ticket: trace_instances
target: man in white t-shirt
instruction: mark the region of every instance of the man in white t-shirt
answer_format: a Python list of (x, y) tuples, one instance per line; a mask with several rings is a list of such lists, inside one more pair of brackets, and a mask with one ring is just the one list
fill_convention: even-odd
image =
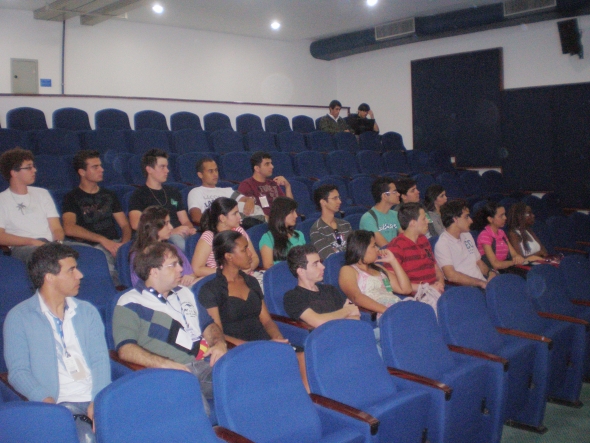
[(199, 160), (196, 165), (197, 173), (202, 182), (202, 186), (196, 187), (191, 190), (188, 195), (188, 205), (190, 218), (193, 223), (199, 224), (204, 211), (209, 208), (212, 202), (219, 197), (224, 197), (231, 198), (238, 201), (239, 210), (242, 215), (242, 226), (246, 229), (251, 226), (261, 223), (265, 221), (264, 214), (262, 207), (255, 205), (255, 197), (246, 197), (229, 187), (222, 188), (217, 186), (219, 179), (219, 173), (217, 163), (211, 158), (206, 157)]
[[(48, 241), (63, 241), (64, 233), (54, 201), (47, 190), (31, 186), (35, 182), (36, 170), (32, 152), (19, 148), (15, 148), (3, 153), (0, 157), (0, 171), (2, 175), (10, 184), (9, 188), (0, 193), (0, 245), (11, 247), (11, 255), (16, 258), (25, 262), (29, 261), (34, 250)], [(56, 171), (56, 173), (65, 173), (65, 171)]]
[(466, 286), (474, 286), (485, 289), (488, 281), (496, 275), (495, 270), (490, 270), (486, 264), (482, 261), (475, 242), (469, 230), (472, 222), (467, 205), (464, 200), (455, 200), (446, 203), (441, 208), (441, 218), (446, 230), (440, 236), (435, 247), (435, 257), (447, 280), (453, 283)]

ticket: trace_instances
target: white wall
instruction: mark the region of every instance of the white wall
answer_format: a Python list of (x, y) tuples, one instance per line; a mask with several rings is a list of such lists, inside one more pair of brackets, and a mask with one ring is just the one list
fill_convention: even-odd
[[(504, 79), (504, 89), (584, 82), (590, 81), (590, 60), (562, 54), (557, 26), (554, 20), (528, 25), (500, 29), (390, 48), (335, 60), (338, 83), (338, 96), (342, 103), (354, 109), (362, 102), (367, 102), (374, 111), (382, 132), (393, 130), (402, 134), (406, 147), (412, 148), (411, 61), (444, 55), (499, 47), (503, 47)], [(590, 16), (579, 17), (579, 26), (584, 35), (581, 42), (590, 51)]]

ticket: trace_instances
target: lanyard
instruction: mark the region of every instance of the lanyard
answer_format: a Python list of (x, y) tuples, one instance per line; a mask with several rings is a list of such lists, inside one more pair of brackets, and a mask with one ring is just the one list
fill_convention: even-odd
[[(51, 315), (54, 321), (57, 331), (60, 336), (65, 355), (68, 359), (71, 356), (67, 350), (67, 347), (65, 341), (63, 329), (63, 321), (58, 318), (51, 313)], [(65, 318), (65, 310), (64, 311), (64, 320)], [(65, 309), (68, 310), (67, 309), (67, 304)]]

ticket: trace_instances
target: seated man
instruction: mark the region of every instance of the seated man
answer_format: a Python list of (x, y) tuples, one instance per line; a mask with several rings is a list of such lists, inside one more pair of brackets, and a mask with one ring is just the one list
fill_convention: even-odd
[[(396, 181), (397, 190), (399, 191), (401, 203), (420, 203), (420, 192), (417, 188), (417, 183), (414, 179), (407, 177), (403, 177)], [(426, 212), (426, 218), (428, 222), (428, 230), (426, 234), (426, 238), (430, 238), (438, 235), (435, 228), (432, 220), (429, 214)], [(396, 207), (395, 209), (397, 210), (400, 208)]]
[[(252, 154), (250, 161), (253, 173), (252, 177), (248, 178), (241, 182), (238, 188), (238, 192), (247, 197), (255, 197), (257, 205), (263, 209), (265, 217), (268, 218), (272, 202), (279, 196), (286, 196), (293, 199), (290, 182), (282, 176), (278, 176), (273, 179), (269, 178), (272, 176), (274, 167), (272, 163), (272, 158), (270, 154), (262, 151), (257, 151)], [(285, 191), (281, 190), (281, 186), (285, 187)]]
[(351, 132), (350, 128), (346, 122), (343, 118), (339, 116), (342, 106), (338, 100), (332, 100), (329, 105), (329, 113), (322, 117), (319, 121), (319, 130), (334, 134), (338, 132)]
[(374, 114), (367, 103), (361, 103), (358, 108), (357, 114), (352, 114), (347, 118), (347, 122), (352, 131), (355, 135), (359, 135), (365, 132), (372, 131), (379, 133), (379, 128), (375, 120)]
[(391, 208), (399, 203), (399, 196), (394, 179), (387, 177), (379, 177), (372, 184), (371, 191), (375, 204), (372, 208), (361, 217), (359, 229), (370, 231), (375, 233), (375, 242), (380, 247), (386, 246), (392, 239), (396, 237), (399, 229), (399, 224), (397, 212)]
[(386, 246), (393, 254), (409, 277), (414, 293), (418, 290), (421, 283), (427, 283), (433, 287), (440, 293), (444, 293), (444, 275), (436, 263), (430, 244), (425, 235), (428, 230), (428, 224), (425, 211), (419, 203), (401, 203), (398, 213), (398, 218), (403, 231)]
[(264, 222), (265, 218), (261, 207), (255, 205), (256, 201), (253, 196), (247, 197), (229, 187), (221, 188), (217, 186), (219, 175), (218, 167), (215, 161), (211, 158), (206, 157), (199, 159), (196, 165), (197, 174), (202, 182), (202, 186), (193, 188), (188, 195), (188, 203), (189, 213), (191, 220), (194, 224), (199, 224), (203, 213), (211, 204), (211, 202), (220, 197), (224, 197), (231, 198), (238, 201), (239, 210), (242, 217), (242, 227), (246, 230), (250, 227)]
[(4, 355), (8, 370), (9, 381), (15, 389), (30, 400), (61, 404), (70, 410), (74, 417), (80, 442), (95, 442), (95, 437), (92, 428), (94, 398), (111, 380), (111, 371), (103, 324), (97, 309), (86, 301), (73, 299), (78, 293), (82, 276), (77, 267), (78, 252), (67, 246), (52, 241), (34, 250), (29, 266), (29, 275), (37, 291), (33, 296), (11, 309), (6, 318), (4, 326)]
[(297, 277), (298, 283), (297, 287), (287, 292), (284, 297), (284, 309), (292, 319), (301, 320), (314, 327), (318, 327), (328, 321), (336, 319), (360, 319), (360, 313), (358, 307), (350, 302), (338, 289), (330, 285), (318, 285), (323, 279), (325, 266), (321, 262), (320, 258), (313, 245), (294, 246), (289, 252), (287, 258), (287, 263), (292, 274)]
[[(0, 194), (0, 245), (9, 246), (13, 257), (25, 262), (29, 261), (35, 249), (49, 241), (64, 241), (64, 234), (53, 199), (47, 190), (31, 186), (35, 181), (36, 171), (33, 152), (19, 148), (14, 148), (3, 153), (0, 157), (0, 170), (3, 176), (11, 186)], [(65, 171), (54, 171), (58, 173), (65, 173)]]
[(205, 410), (209, 413), (208, 399), (213, 399), (212, 376), (212, 367), (219, 358), (226, 353), (227, 347), (221, 329), (216, 325), (203, 307), (195, 301), (194, 295), (190, 289), (179, 285), (182, 271), (182, 264), (173, 245), (163, 242), (156, 242), (135, 256), (134, 268), (141, 281), (136, 288), (124, 293), (119, 299), (113, 315), (113, 335), (116, 349), (120, 358), (126, 361), (148, 367), (176, 369), (191, 372), (199, 378)]
[(472, 222), (466, 202), (462, 200), (456, 200), (445, 203), (441, 208), (441, 216), (445, 231), (440, 236), (435, 247), (435, 258), (442, 270), (446, 279), (450, 282), (467, 286), (474, 286), (485, 289), (487, 282), (496, 275), (494, 270), (488, 268), (482, 260), (469, 229)]
[[(131, 227), (117, 197), (114, 192), (100, 187), (99, 183), (103, 180), (103, 169), (98, 151), (83, 150), (77, 152), (73, 160), (73, 165), (80, 178), (80, 186), (65, 195), (63, 205), (63, 221), (65, 234), (80, 240), (103, 251), (106, 257), (110, 272), (116, 286), (120, 283), (115, 269), (115, 257), (120, 246), (131, 239)], [(117, 224), (121, 230), (122, 236), (117, 231)]]
[(134, 191), (129, 202), (129, 219), (132, 229), (136, 231), (142, 211), (151, 206), (160, 206), (166, 208), (169, 212), (173, 229), (170, 241), (185, 252), (185, 237), (195, 234), (196, 230), (189, 219), (181, 194), (176, 188), (164, 185), (167, 180), (169, 172), (168, 165), (168, 152), (158, 149), (151, 149), (143, 155), (141, 162), (142, 171), (146, 177), (146, 184)]
[(335, 185), (326, 184), (318, 187), (314, 192), (314, 199), (317, 209), (321, 211), (321, 216), (312, 226), (310, 230), (310, 238), (311, 242), (319, 254), (322, 261), (335, 252), (345, 251), (347, 242), (348, 235), (352, 232), (352, 227), (348, 221), (335, 217), (335, 214), (339, 211), (341, 203), (339, 192)]

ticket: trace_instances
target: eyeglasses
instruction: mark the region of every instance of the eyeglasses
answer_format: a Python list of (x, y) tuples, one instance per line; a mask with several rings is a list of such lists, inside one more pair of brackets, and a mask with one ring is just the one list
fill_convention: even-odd
[(29, 170), (36, 169), (36, 166), (33, 164), (26, 167), (21, 167), (13, 169), (17, 172), (23, 170)]
[(175, 268), (175, 267), (180, 265), (180, 262), (178, 260), (166, 265), (161, 265), (160, 268)]
[(392, 195), (390, 194), (396, 195), (400, 193), (396, 190), (392, 191), (387, 191), (384, 193), (388, 196)]
[(329, 197), (328, 200), (341, 200), (341, 197), (339, 196), (335, 196), (333, 197)]
[(338, 229), (334, 229), (334, 234), (337, 242), (339, 246), (342, 246), (343, 240), (342, 234), (340, 233)]

